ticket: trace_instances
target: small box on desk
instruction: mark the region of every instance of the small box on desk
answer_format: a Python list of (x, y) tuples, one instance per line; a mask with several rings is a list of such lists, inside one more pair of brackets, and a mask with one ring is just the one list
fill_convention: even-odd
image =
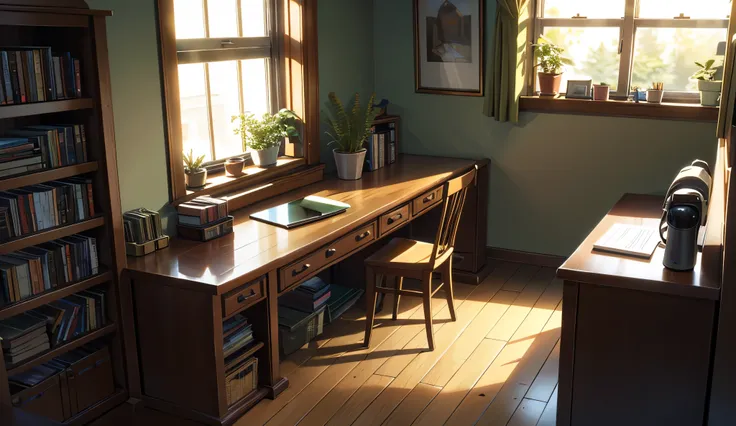
[(223, 236), (232, 232), (234, 219), (231, 215), (219, 220), (219, 221), (201, 226), (191, 226), (179, 224), (177, 228), (179, 236), (183, 238), (204, 242)]

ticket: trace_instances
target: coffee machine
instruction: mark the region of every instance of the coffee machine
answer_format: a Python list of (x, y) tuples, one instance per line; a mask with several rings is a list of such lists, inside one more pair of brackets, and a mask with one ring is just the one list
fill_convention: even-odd
[(665, 245), (665, 251), (663, 263), (666, 268), (677, 271), (688, 271), (693, 269), (697, 260), (698, 246), (698, 238), (701, 226), (706, 224), (708, 204), (712, 182), (712, 175), (707, 162), (696, 160), (689, 166), (684, 168), (680, 171), (667, 192), (663, 208), (663, 212), (660, 224), (660, 236)]

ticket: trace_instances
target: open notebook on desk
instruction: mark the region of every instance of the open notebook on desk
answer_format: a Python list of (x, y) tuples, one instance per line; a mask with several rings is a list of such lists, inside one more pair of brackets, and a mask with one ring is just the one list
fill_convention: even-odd
[(351, 205), (317, 196), (307, 196), (307, 197), (267, 209), (250, 215), (250, 218), (285, 228), (289, 229), (345, 212)]

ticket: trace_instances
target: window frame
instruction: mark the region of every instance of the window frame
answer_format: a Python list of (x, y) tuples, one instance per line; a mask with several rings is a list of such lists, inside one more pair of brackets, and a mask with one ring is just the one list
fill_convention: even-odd
[[(544, 27), (572, 27), (576, 28), (595, 27), (620, 28), (619, 45), (619, 74), (617, 84), (617, 91), (610, 94), (612, 99), (624, 100), (628, 98), (632, 81), (634, 48), (636, 32), (639, 28), (722, 28), (728, 30), (729, 18), (717, 19), (692, 19), (684, 16), (669, 18), (638, 18), (640, 0), (625, 0), (624, 16), (620, 18), (588, 18), (582, 17), (560, 18), (543, 18), (545, 0), (532, 0), (530, 6), (533, 18), (533, 31), (530, 31), (530, 44), (536, 42), (544, 31)], [(671, 91), (665, 91), (663, 102), (682, 103), (697, 103), (699, 99), (699, 92)], [(536, 95), (536, 72), (531, 72), (527, 81), (527, 93)], [(530, 47), (530, 69), (535, 69), (534, 49)], [(622, 93), (620, 88), (628, 88), (626, 92)]]
[[(157, 0), (157, 15), (164, 115), (165, 121), (166, 150), (169, 173), (170, 201), (176, 205), (199, 194), (186, 189), (184, 181), (183, 142), (178, 74), (178, 64), (183, 63), (193, 63), (238, 60), (238, 71), (241, 69), (240, 59), (269, 57), (269, 96), (272, 113), (284, 107), (294, 110), (301, 119), (301, 137), (299, 142), (287, 141), (282, 146), (282, 153), (289, 157), (298, 157), (301, 165), (314, 168), (319, 162), (319, 104), (316, 7), (317, 0), (266, 0), (269, 4), (267, 20), (268, 35), (264, 37), (242, 37), (199, 39), (176, 39), (174, 10), (174, 0)], [(208, 177), (207, 194), (214, 195), (222, 190), (235, 191), (247, 187), (257, 173), (253, 172), (240, 177), (227, 179), (221, 190), (216, 183), (210, 186)], [(213, 181), (222, 181), (222, 164), (226, 159), (219, 159), (205, 164)], [(298, 174), (301, 169), (294, 169), (294, 162), (290, 161), (282, 173), (273, 170), (266, 174), (279, 180), (290, 173)], [(249, 155), (245, 155), (247, 167), (254, 167)], [(238, 72), (238, 85), (242, 87), (242, 73)], [(211, 144), (214, 141), (210, 124)], [(239, 24), (239, 36), (243, 29)], [(226, 43), (229, 48), (221, 49)], [(270, 56), (263, 56), (270, 51)]]

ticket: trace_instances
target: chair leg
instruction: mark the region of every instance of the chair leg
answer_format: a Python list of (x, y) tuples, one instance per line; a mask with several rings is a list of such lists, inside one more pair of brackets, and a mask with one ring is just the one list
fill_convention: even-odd
[(375, 274), (372, 268), (366, 266), (366, 291), (365, 295), (366, 305), (366, 324), (364, 342), (364, 347), (369, 347), (375, 314), (376, 302), (376, 296), (377, 294), (376, 289)]
[(443, 267), (441, 272), (443, 280), (445, 293), (448, 307), (452, 322), (456, 321), (456, 314), (454, 304), (453, 279), (452, 281), (452, 257), (450, 257)]
[(434, 351), (434, 343), (432, 319), (432, 305), (431, 284), (432, 272), (428, 272), (423, 274), (422, 286), (424, 314), (425, 318), (425, 325), (427, 336), (429, 351)]
[(394, 287), (396, 291), (394, 293), (394, 302), (392, 319), (395, 320), (397, 319), (399, 307), (400, 299), (400, 295), (398, 290), (402, 290), (403, 286), (403, 277), (399, 276), (394, 276)]

